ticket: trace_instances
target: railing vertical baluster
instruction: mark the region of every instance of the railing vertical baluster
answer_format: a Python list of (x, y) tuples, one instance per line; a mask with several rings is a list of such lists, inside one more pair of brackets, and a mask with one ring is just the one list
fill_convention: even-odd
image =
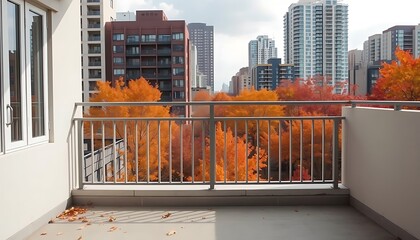
[(338, 189), (339, 173), (339, 153), (338, 155), (339, 149), (339, 121), (338, 119), (334, 119), (333, 138), (333, 163), (333, 187), (334, 189)]
[(278, 175), (278, 179), (279, 183), (281, 183), (282, 171), (282, 122), (280, 119), (279, 123), (278, 132), (278, 137), (279, 144), (278, 146), (279, 150), (278, 171), (279, 171)]
[(202, 138), (202, 166), (202, 173), (203, 183), (205, 183), (206, 179), (206, 156), (205, 151), (206, 153), (205, 138), (205, 133), (204, 120), (201, 125), (202, 127), (201, 140)]
[(194, 124), (194, 120), (192, 120), (191, 123), (191, 166), (192, 164), (191, 168), (192, 182), (193, 184), (195, 181), (195, 170), (194, 153), (195, 155), (194, 148), (194, 137), (195, 133)]
[(160, 120), (157, 121), (158, 137), (158, 141), (157, 139), (158, 143), (158, 183), (161, 183), (161, 128), (160, 124), (161, 124)]
[(325, 119), (323, 119), (322, 122), (322, 141), (322, 160), (321, 164), (322, 170), (322, 181), (324, 184), (325, 180), (325, 128)]
[(256, 157), (257, 163), (256, 161), (257, 169), (257, 183), (261, 182), (260, 181), (260, 172), (259, 165), (260, 157), (260, 153), (259, 148), (260, 150), (259, 143), (259, 131), (260, 123), (258, 119), (256, 122)]
[(210, 139), (210, 189), (214, 189), (216, 181), (216, 155), (216, 136), (215, 123), (215, 119), (214, 104), (210, 103), (210, 117), (209, 121), (210, 127), (209, 125)]
[(224, 121), (224, 151), (224, 183), (228, 182), (227, 181), (227, 134), (226, 121)]
[(92, 179), (91, 183), (93, 184), (95, 182), (94, 179), (94, 172), (95, 172), (94, 168), (95, 158), (94, 141), (94, 126), (93, 121), (90, 121), (90, 125), (91, 149), (91, 175)]
[(238, 148), (237, 144), (238, 146), (237, 133), (237, 120), (235, 120), (234, 123), (234, 130), (235, 134), (234, 138), (235, 146), (235, 183), (237, 183), (238, 179)]
[(113, 161), (114, 171), (113, 170), (114, 183), (118, 182), (117, 181), (117, 176), (116, 172), (117, 166), (117, 157), (116, 140), (116, 123), (117, 122), (113, 121), (113, 153), (114, 153), (113, 157), (114, 157)]
[(183, 165), (183, 160), (184, 162), (183, 155), (183, 146), (184, 148), (183, 143), (183, 125), (181, 122), (180, 127), (180, 182), (183, 183), (184, 174)]
[(127, 129), (127, 122), (125, 119), (124, 124), (124, 144), (124, 160), (125, 178), (125, 183), (129, 182), (128, 181), (128, 152), (127, 154), (128, 148), (128, 144)]
[(149, 152), (150, 144), (150, 124), (148, 120), (146, 122), (146, 150), (147, 166), (146, 165), (147, 173), (147, 183), (150, 183), (150, 150)]
[(105, 163), (106, 157), (105, 153), (106, 155), (105, 134), (105, 125), (103, 120), (101, 123), (102, 140), (101, 138), (102, 144), (102, 178), (101, 182), (105, 183), (106, 181), (106, 168)]
[(314, 182), (314, 119), (312, 119), (311, 122), (311, 181)]
[(268, 152), (267, 157), (268, 155), (267, 162), (267, 167), (268, 171), (267, 176), (269, 184), (271, 181), (271, 150), (270, 152), (271, 146), (271, 141), (270, 143), (271, 137), (271, 122), (269, 119), (268, 123), (268, 127), (267, 131), (268, 135), (267, 144), (267, 150)]
[(77, 120), (77, 134), (79, 139), (78, 144), (78, 159), (77, 163), (78, 169), (78, 187), (79, 189), (83, 189), (84, 185), (84, 173), (83, 171), (85, 163), (84, 156), (84, 144), (83, 125), (83, 120), (79, 120), (78, 122)]
[(289, 120), (289, 182), (292, 182), (292, 151), (292, 137), (293, 129), (292, 131), (293, 125), (293, 124), (292, 120)]
[(172, 156), (172, 121), (169, 121), (169, 182), (172, 183), (173, 179), (172, 172), (173, 170), (172, 159), (173, 161)]
[(300, 167), (300, 182), (303, 182), (303, 120), (300, 120), (300, 165), (299, 163)]
[(246, 139), (245, 152), (245, 164), (246, 162), (245, 171), (245, 180), (247, 184), (248, 182), (248, 178), (249, 164), (248, 155), (249, 155), (248, 151), (249, 147), (248, 144), (249, 146), (248, 139), (248, 122), (249, 121), (245, 120), (245, 135)]
[(138, 122), (136, 119), (135, 124), (135, 160), (136, 170), (135, 175), (136, 181), (134, 182), (138, 183), (139, 181), (139, 170), (138, 153)]

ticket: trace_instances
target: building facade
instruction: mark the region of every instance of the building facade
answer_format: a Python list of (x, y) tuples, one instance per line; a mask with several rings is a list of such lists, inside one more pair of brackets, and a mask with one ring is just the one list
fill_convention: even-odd
[(188, 29), (191, 43), (195, 45), (197, 49), (197, 65), (199, 73), (207, 76), (207, 85), (211, 87), (212, 91), (214, 91), (214, 26), (208, 26), (204, 23), (188, 23)]
[(380, 60), (396, 60), (395, 51), (397, 46), (401, 49), (405, 51), (409, 51), (413, 53), (415, 42), (414, 35), (416, 26), (413, 25), (409, 26), (395, 26), (383, 31), (382, 36), (382, 56)]
[(347, 82), (348, 76), (348, 6), (339, 0), (302, 0), (291, 5), (284, 17), (285, 41), (285, 59), (287, 64), (293, 64), (295, 67), (295, 78), (306, 79), (317, 76), (323, 76), (326, 81), (335, 87), (335, 93), (341, 93), (345, 92), (341, 84)]
[[(161, 101), (180, 101), (184, 102), (190, 100), (189, 57), (189, 36), (185, 20), (168, 20), (164, 12), (160, 10), (151, 10), (149, 11), (136, 11), (136, 21), (118, 21), (106, 23), (106, 45), (107, 49), (106, 60), (106, 73), (107, 79), (114, 81), (121, 77), (127, 81), (143, 77), (148, 80), (151, 84), (158, 86), (162, 94)], [(183, 115), (187, 114), (185, 109), (179, 107), (175, 107), (171, 110), (178, 115)]]
[(106, 70), (105, 61), (105, 23), (111, 21), (115, 20), (115, 13), (112, 0), (80, 0), (81, 16), (81, 34), (82, 42), (81, 46), (82, 50), (82, 72), (83, 100), (88, 102), (92, 93), (96, 92), (96, 81), (105, 81), (105, 74)]
[(252, 79), (253, 85), (256, 90), (266, 89), (270, 90), (274, 90), (280, 85), (282, 81), (287, 80), (295, 81), (294, 72), (294, 66), (290, 64), (282, 64), (280, 58), (273, 58), (269, 59), (267, 64), (260, 64), (252, 69)]
[(259, 64), (267, 64), (269, 59), (273, 58), (277, 58), (277, 49), (275, 46), (275, 41), (267, 36), (268, 35), (260, 35), (262, 36), (258, 36), (256, 40), (251, 40), (248, 45), (248, 62), (249, 71), (252, 71), (252, 68), (256, 67)]

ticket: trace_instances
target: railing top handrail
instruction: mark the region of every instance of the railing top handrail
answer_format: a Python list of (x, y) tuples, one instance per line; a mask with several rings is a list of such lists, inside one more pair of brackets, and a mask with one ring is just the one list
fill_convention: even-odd
[(175, 106), (206, 105), (210, 106), (227, 105), (277, 105), (290, 106), (297, 105), (295, 106), (308, 105), (350, 105), (355, 106), (359, 105), (394, 106), (420, 106), (420, 101), (381, 101), (359, 100), (339, 100), (337, 101), (203, 101), (181, 102), (78, 102), (74, 104), (77, 106), (90, 107), (99, 106), (97, 107), (118, 106)]
[[(77, 121), (83, 120), (81, 121), (92, 121), (96, 122), (101, 121), (164, 121), (162, 122), (169, 121), (205, 121), (209, 120), (209, 117), (179, 117), (176, 116), (172, 117), (87, 117), (73, 118)], [(247, 117), (215, 117), (214, 120), (217, 121), (240, 120), (254, 121), (259, 120), (335, 120), (333, 119), (342, 120), (346, 117), (338, 116), (283, 116), (275, 117), (253, 116)]]

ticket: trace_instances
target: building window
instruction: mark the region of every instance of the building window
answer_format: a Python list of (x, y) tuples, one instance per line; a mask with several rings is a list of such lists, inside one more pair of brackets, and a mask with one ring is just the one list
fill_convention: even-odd
[(114, 45), (113, 48), (113, 53), (123, 53), (124, 51), (124, 46), (120, 45)]
[(120, 57), (114, 57), (113, 59), (113, 63), (117, 65), (121, 65), (124, 64), (124, 58)]
[(173, 46), (173, 51), (176, 52), (184, 52), (184, 45), (176, 44), (174, 45)]
[(141, 41), (144, 42), (156, 42), (156, 35), (152, 34), (147, 34), (149, 35), (141, 35)]
[(171, 40), (171, 35), (169, 34), (165, 34), (163, 35), (158, 35), (158, 42), (170, 42)]
[(184, 68), (173, 68), (173, 75), (176, 76), (184, 76), (185, 70), (184, 72)]
[(5, 140), (3, 152), (33, 144), (48, 141), (48, 100), (47, 61), (46, 12), (27, 3), (20, 1), (0, 1), (1, 16), (5, 16), (1, 25), (2, 32), (6, 33), (0, 45), (3, 55), (1, 59), (1, 80), (4, 87), (1, 91), (3, 97), (1, 105), (5, 118), (2, 128), (1, 137)]
[(123, 41), (124, 39), (124, 34), (120, 33), (116, 33), (118, 34), (113, 34), (113, 41)]
[(123, 69), (114, 69), (113, 73), (114, 71), (114, 76), (118, 76), (123, 75), (125, 74), (125, 70)]
[(141, 38), (137, 35), (130, 35), (128, 36), (127, 37), (127, 43), (139, 43), (140, 39)]
[(172, 39), (175, 40), (184, 40), (184, 33), (173, 33), (172, 35)]
[(176, 79), (178, 80), (173, 80), (173, 86), (176, 87), (184, 87), (184, 82), (186, 81), (182, 80), (180, 80)]
[(174, 91), (174, 99), (184, 99), (185, 97), (185, 92), (183, 91)]
[(184, 64), (184, 57), (180, 56), (174, 56), (173, 59), (173, 64)]

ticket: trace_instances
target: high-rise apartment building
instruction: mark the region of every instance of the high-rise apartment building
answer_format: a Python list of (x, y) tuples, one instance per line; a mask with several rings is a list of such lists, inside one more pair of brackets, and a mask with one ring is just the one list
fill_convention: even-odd
[(248, 89), (250, 89), (252, 85), (251, 83), (251, 79), (249, 75), (249, 72), (248, 67), (243, 67), (235, 74), (237, 75), (232, 76), (230, 84), (230, 94), (235, 95), (241, 94), (239, 93), (242, 91)]
[(416, 26), (411, 25), (409, 26), (395, 26), (383, 31), (382, 36), (382, 52), (381, 50), (382, 55), (380, 60), (396, 60), (395, 51), (397, 46), (401, 49), (405, 51), (409, 51), (413, 53), (415, 43), (414, 40), (414, 35)]
[(259, 64), (252, 69), (252, 77), (253, 85), (256, 90), (266, 89), (269, 90), (274, 90), (280, 85), (282, 81), (287, 80), (295, 81), (294, 74), (294, 66), (291, 64), (282, 64), (280, 58), (272, 58), (267, 61), (267, 64)]
[(204, 23), (188, 23), (188, 29), (191, 43), (195, 45), (197, 49), (197, 64), (199, 73), (207, 76), (207, 83), (211, 88), (214, 92), (214, 26), (208, 26)]
[(274, 40), (270, 38), (266, 35), (260, 35), (262, 36), (258, 36), (256, 40), (251, 40), (248, 45), (249, 63), (248, 65), (250, 73), (252, 70), (252, 68), (259, 64), (267, 64), (269, 59), (273, 58), (277, 58), (277, 49), (275, 46), (275, 40)]
[(113, 6), (113, 0), (80, 0), (81, 8), (81, 40), (82, 62), (82, 71), (83, 101), (89, 101), (90, 95), (96, 91), (96, 81), (105, 81), (105, 73), (106, 69), (105, 62), (105, 22), (112, 21), (115, 19), (115, 12)]
[(382, 59), (382, 48), (381, 50), (382, 42), (382, 35), (380, 34), (376, 34), (371, 36), (368, 38), (368, 48), (367, 52), (368, 56), (368, 62), (371, 63), (378, 61)]
[(415, 27), (413, 35), (413, 51), (414, 57), (419, 58), (420, 56), (420, 24), (416, 26)]
[[(107, 50), (106, 59), (106, 73), (107, 79), (114, 81), (122, 76), (126, 81), (143, 77), (148, 80), (151, 84), (156, 85), (162, 93), (161, 101), (190, 101), (189, 60), (189, 35), (185, 20), (168, 20), (164, 12), (160, 10), (148, 10), (146, 11), (136, 11), (136, 21), (116, 21), (106, 23), (106, 46)], [(172, 107), (172, 113), (179, 115), (186, 115), (189, 111), (181, 107)]]
[(291, 5), (284, 17), (285, 41), (284, 39), (285, 59), (286, 63), (295, 65), (295, 77), (305, 79), (317, 76), (323, 76), (327, 82), (335, 87), (335, 93), (343, 93), (347, 90), (341, 86), (348, 80), (348, 5), (339, 0), (299, 0), (299, 2)]

